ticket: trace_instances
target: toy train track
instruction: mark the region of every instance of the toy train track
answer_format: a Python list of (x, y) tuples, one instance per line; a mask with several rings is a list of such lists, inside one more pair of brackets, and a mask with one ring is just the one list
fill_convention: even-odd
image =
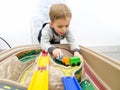
[(27, 86), (20, 84), (16, 82), (4, 79), (0, 79), (0, 90), (27, 90)]
[(48, 66), (49, 62), (49, 55), (45, 56), (46, 55), (41, 55), (38, 59), (37, 65), (40, 67), (45, 66), (45, 67)]
[(14, 55), (19, 52), (26, 50), (39, 49), (40, 47), (36, 45), (35, 46), (31, 45), (24, 45), (26, 46), (21, 46), (13, 48), (12, 48), (9, 50), (7, 50), (0, 52), (0, 63), (3, 59), (4, 60), (12, 55)]
[(28, 89), (29, 90), (48, 90), (48, 70), (44, 70), (42, 71), (35, 71), (29, 86)]
[(17, 86), (4, 83), (0, 83), (0, 90), (26, 90), (26, 88), (17, 87)]
[(35, 69), (32, 79), (28, 88), (28, 90), (48, 90), (48, 74), (49, 76), (48, 71), (49, 59), (49, 55), (47, 53), (43, 52), (42, 51), (42, 55), (38, 58), (38, 62), (37, 63), (38, 67), (36, 71)]
[[(87, 72), (87, 76), (89, 76), (90, 80), (95, 85), (97, 89), (101, 89), (99, 85), (102, 84), (105, 88), (107, 90), (111, 90), (109, 89), (116, 90), (120, 90), (120, 85), (119, 87), (120, 80), (119, 75), (120, 77), (120, 63), (110, 58), (93, 51), (88, 49), (89, 48), (81, 47), (81, 53), (85, 59), (86, 63), (84, 67), (86, 66), (90, 69), (85, 68), (85, 72)], [(0, 53), (0, 62), (4, 61), (8, 61), (9, 59), (9, 58), (13, 57), (17, 54), (21, 52), (29, 50), (33, 50), (40, 49), (40, 46), (36, 45), (37, 46), (28, 45), (30, 46), (26, 45), (28, 46), (17, 47), (9, 50), (3, 51)], [(6, 85), (5, 87), (6, 88), (10, 88), (7, 85), (11, 85), (19, 87), (23, 87), (23, 89), (27, 90), (27, 85), (23, 85), (20, 83), (16, 83), (18, 82), (14, 81), (15, 83), (8, 82), (13, 80), (5, 79), (1, 81), (1, 78), (0, 80), (0, 84), (4, 84), (2, 85), (0, 90), (4, 90), (4, 87), (3, 86)], [(69, 46), (67, 45), (63, 45), (59, 46), (55, 45), (58, 47), (69, 51)], [(42, 68), (43, 70), (47, 67), (39, 67), (40, 71)], [(98, 84), (98, 82), (94, 82), (98, 80), (99, 82), (101, 84)], [(112, 72), (108, 71), (111, 70)], [(117, 79), (113, 78), (116, 77)], [(107, 69), (108, 67), (109, 69), (109, 70)], [(93, 77), (96, 76), (96, 78)], [(92, 76), (93, 78), (90, 77)], [(10, 66), (9, 64), (8, 66)], [(101, 66), (102, 64), (102, 68)]]
[(76, 78), (72, 76), (65, 76), (67, 77), (62, 77), (62, 79), (64, 86), (64, 90), (82, 90), (82, 89), (79, 84)]

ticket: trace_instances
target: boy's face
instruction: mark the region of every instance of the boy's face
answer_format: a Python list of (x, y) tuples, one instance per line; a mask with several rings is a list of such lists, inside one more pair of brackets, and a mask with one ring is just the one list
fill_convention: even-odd
[(71, 18), (69, 17), (65, 17), (67, 18), (63, 18), (57, 19), (50, 23), (50, 25), (53, 29), (54, 27), (54, 29), (58, 35), (64, 35), (68, 30)]

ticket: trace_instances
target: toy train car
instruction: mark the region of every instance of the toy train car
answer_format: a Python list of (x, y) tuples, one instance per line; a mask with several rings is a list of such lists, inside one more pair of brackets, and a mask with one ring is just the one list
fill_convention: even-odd
[(60, 57), (58, 60), (60, 63), (66, 66), (79, 66), (81, 62), (80, 58), (78, 57), (70, 57), (66, 56), (64, 57)]

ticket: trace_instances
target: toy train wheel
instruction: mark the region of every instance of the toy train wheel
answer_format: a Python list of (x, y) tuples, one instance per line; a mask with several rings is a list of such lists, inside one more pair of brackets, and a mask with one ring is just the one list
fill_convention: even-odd
[(66, 65), (64, 66), (68, 66), (70, 65)]
[(60, 62), (60, 64), (65, 64), (62, 62)]
[(72, 63), (71, 66), (75, 66), (75, 63)]
[(63, 63), (62, 61), (61, 64), (65, 65), (64, 61)]
[(65, 66), (69, 66), (70, 65), (65, 64), (65, 62), (61, 62), (61, 64)]
[(78, 67), (80, 64), (80, 62), (78, 62), (77, 65)]

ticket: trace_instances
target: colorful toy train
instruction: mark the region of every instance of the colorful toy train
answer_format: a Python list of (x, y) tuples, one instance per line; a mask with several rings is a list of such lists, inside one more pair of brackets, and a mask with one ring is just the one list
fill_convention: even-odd
[(79, 66), (81, 62), (80, 58), (78, 57), (70, 57), (66, 56), (64, 57), (59, 57), (59, 59), (57, 59), (60, 63), (66, 66)]

